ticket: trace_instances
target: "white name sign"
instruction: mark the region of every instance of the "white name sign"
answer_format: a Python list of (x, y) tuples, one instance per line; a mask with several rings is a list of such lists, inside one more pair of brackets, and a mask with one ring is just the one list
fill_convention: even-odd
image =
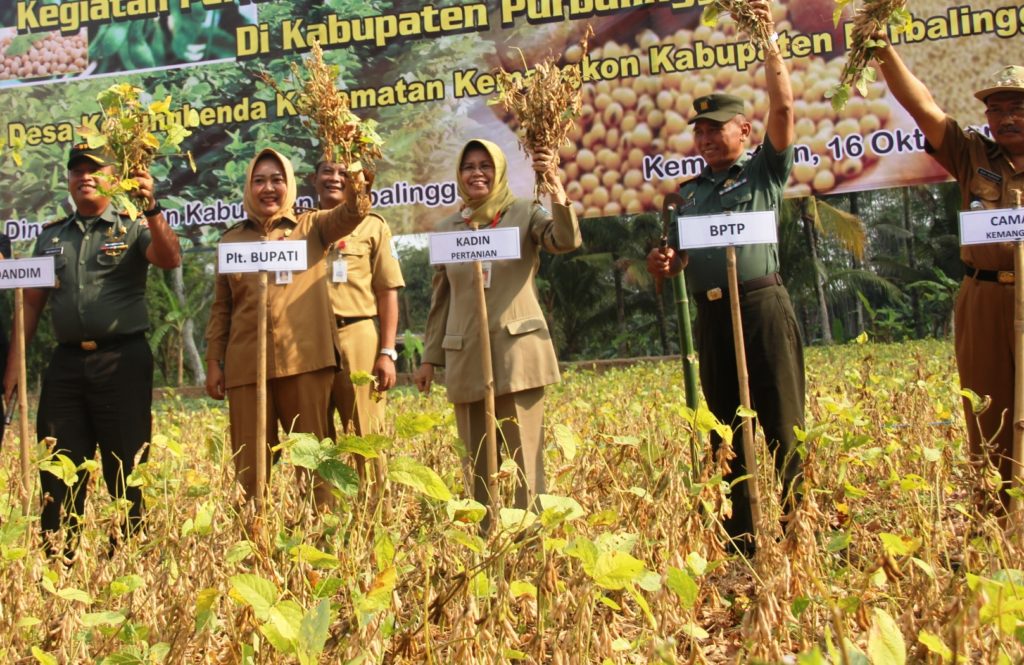
[(11, 260), (0, 260), (0, 289), (33, 288), (41, 288), (52, 287), (56, 285), (54, 261), (54, 255)]
[(998, 209), (962, 211), (959, 216), (961, 245), (985, 244), (1003, 242), (1020, 241), (1024, 240), (1024, 207), (1014, 209)]
[(236, 243), (222, 243), (218, 245), (218, 269), (220, 273), (238, 273), (284, 271), (304, 271), (307, 267), (307, 244), (305, 240), (282, 241), (271, 241)]
[(682, 216), (678, 218), (680, 249), (690, 249), (772, 243), (777, 242), (776, 216), (774, 211), (762, 211), (758, 212), (741, 212), (694, 216)]
[(478, 261), (494, 261), (519, 259), (521, 255), (519, 228), (498, 228), (474, 231), (438, 232), (429, 234), (430, 264), (448, 264)]

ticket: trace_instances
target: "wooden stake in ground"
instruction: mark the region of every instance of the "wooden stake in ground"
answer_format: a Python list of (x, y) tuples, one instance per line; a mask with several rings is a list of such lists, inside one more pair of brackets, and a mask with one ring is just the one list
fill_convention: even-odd
[[(491, 517), (491, 529), (498, 521), (498, 485), (497, 481), (498, 465), (498, 454), (496, 424), (495, 389), (489, 332), (489, 319), (487, 309), (483, 267), (481, 262), (477, 261), (474, 264), (474, 282), (476, 289), (479, 318), (480, 352), (481, 369), (485, 386), (485, 440), (487, 460), (487, 475), (488, 507)], [(478, 229), (478, 225), (474, 223), (470, 225), (474, 231)]]
[[(1014, 320), (1015, 360), (1015, 393), (1013, 427), (1013, 453), (1011, 477), (1013, 486), (1024, 492), (1024, 285), (1021, 280), (1024, 275), (1024, 242), (1017, 240), (1014, 246), (1015, 271), (1014, 276), (1015, 315)], [(1020, 498), (1012, 498), (1011, 503), (1011, 513), (1019, 511), (1024, 507)], [(1022, 192), (1017, 188), (1015, 208), (1022, 209)]]
[(268, 272), (260, 271), (259, 278), (257, 316), (257, 362), (256, 385), (256, 490), (255, 502), (257, 514), (261, 513), (265, 502), (267, 462), (267, 330)]
[[(735, 246), (727, 246), (726, 251), (729, 294), (732, 318), (732, 324), (740, 402), (745, 409), (750, 410), (751, 406), (742, 322), (740, 309), (736, 254)], [(754, 446), (753, 423), (750, 417), (744, 416), (742, 421), (743, 449), (747, 474), (748, 494), (752, 520), (752, 533), (756, 538), (761, 522), (758, 463)]]
[(30, 511), (32, 483), (31, 479), (29, 429), (25, 332), (24, 311), (24, 292), (23, 288), (16, 288), (15, 293), (15, 321), (19, 363), (17, 392), (19, 415), (21, 478), (23, 495), (23, 513), (27, 516)]

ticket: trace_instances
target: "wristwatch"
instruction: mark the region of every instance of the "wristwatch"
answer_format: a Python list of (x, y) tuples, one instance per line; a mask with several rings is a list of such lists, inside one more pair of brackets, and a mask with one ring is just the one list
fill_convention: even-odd
[(398, 353), (395, 349), (387, 348), (382, 348), (378, 351), (380, 355), (384, 355), (390, 358), (393, 362), (397, 362), (398, 357)]

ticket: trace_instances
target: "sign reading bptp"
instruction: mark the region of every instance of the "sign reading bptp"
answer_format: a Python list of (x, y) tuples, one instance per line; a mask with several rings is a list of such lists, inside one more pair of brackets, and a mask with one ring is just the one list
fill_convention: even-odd
[(281, 271), (304, 271), (307, 267), (307, 243), (303, 240), (285, 241), (271, 241), (236, 243), (222, 243), (218, 245), (218, 269), (220, 273), (274, 272)]
[(0, 289), (33, 288), (43, 288), (54, 287), (56, 283), (54, 260), (54, 255), (44, 256), (22, 259), (0, 261)]
[(761, 212), (742, 212), (695, 216), (678, 217), (678, 226), (681, 249), (695, 249), (717, 247), (773, 243), (777, 242), (776, 220), (774, 210)]
[(429, 234), (430, 264), (448, 264), (478, 261), (489, 261), (512, 260), (520, 258), (520, 231), (517, 227), (471, 231), (437, 232)]
[(1024, 208), (1008, 209), (974, 210), (959, 212), (961, 245), (985, 244), (1003, 242), (1020, 241), (1024, 240)]

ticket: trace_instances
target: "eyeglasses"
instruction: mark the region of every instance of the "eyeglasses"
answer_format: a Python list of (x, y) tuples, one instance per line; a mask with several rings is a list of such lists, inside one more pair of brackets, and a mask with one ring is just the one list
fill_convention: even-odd
[(1024, 119), (1024, 105), (1020, 105), (1014, 107), (1005, 109), (991, 108), (986, 108), (985, 113), (986, 117), (993, 120), (997, 120), (1009, 117), (1013, 117), (1019, 119)]

